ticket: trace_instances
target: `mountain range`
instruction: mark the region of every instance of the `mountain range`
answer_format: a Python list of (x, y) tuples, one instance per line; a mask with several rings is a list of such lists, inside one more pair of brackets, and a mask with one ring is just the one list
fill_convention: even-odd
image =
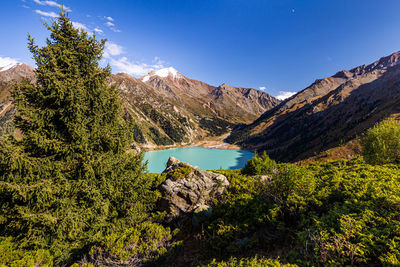
[(400, 113), (400, 51), (380, 59), (368, 65), (364, 65), (348, 70), (343, 70), (330, 77), (316, 80), (313, 84), (266, 112), (251, 124), (241, 127), (232, 132), (227, 141), (252, 150), (267, 151), (271, 157), (280, 161), (295, 161), (304, 159), (354, 139), (361, 135), (365, 130), (371, 127), (378, 121), (388, 116)]
[[(225, 84), (214, 86), (186, 77), (172, 67), (153, 71), (138, 79), (122, 72), (111, 76), (109, 82), (118, 89), (124, 102), (124, 115), (127, 120), (133, 120), (135, 124), (133, 131), (137, 146), (150, 148), (160, 146), (189, 145), (206, 138), (229, 135), (224, 141), (255, 151), (267, 151), (272, 158), (281, 161), (296, 161), (305, 159), (355, 139), (378, 121), (386, 117), (400, 113), (400, 51), (366, 65), (359, 66), (350, 70), (342, 70), (332, 76), (316, 80), (313, 84), (284, 101), (279, 100), (264, 92), (255, 89), (235, 87)], [(14, 132), (12, 120), (15, 113), (9, 95), (14, 83), (26, 79), (35, 83), (35, 69), (25, 64), (18, 64), (0, 67), (0, 134)]]
[[(123, 73), (111, 75), (109, 82), (117, 88), (124, 102), (124, 115), (127, 120), (134, 120), (135, 124), (133, 131), (137, 146), (144, 147), (190, 144), (209, 136), (218, 136), (228, 133), (238, 124), (251, 123), (266, 111), (278, 105), (280, 101), (266, 93), (254, 89), (234, 87), (226, 84), (217, 87), (186, 77), (171, 67), (151, 72), (139, 79)], [(15, 113), (9, 95), (13, 85), (25, 78), (31, 82), (35, 82), (35, 69), (25, 64), (20, 63), (0, 68), (0, 134), (14, 132), (12, 120)]]

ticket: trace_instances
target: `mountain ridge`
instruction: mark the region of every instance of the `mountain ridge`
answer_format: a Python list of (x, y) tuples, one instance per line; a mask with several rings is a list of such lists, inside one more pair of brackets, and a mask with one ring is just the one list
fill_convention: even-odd
[(340, 71), (332, 76), (317, 80), (309, 86), (265, 113), (252, 123), (235, 131), (227, 138), (228, 142), (239, 145), (252, 150), (264, 150), (277, 160), (288, 161), (301, 160), (350, 140), (360, 134), (379, 120), (392, 114), (399, 112), (398, 107), (400, 103), (400, 52), (396, 52), (367, 65), (363, 65), (353, 68), (349, 71), (345, 70)]
[[(280, 101), (265, 93), (257, 93), (250, 89), (251, 93), (232, 87), (220, 94), (214, 92), (222, 89), (187, 77), (172, 68), (168, 68), (148, 73), (154, 77), (145, 81), (141, 78), (137, 78), (125, 73), (112, 74), (108, 82), (116, 86), (124, 102), (124, 111), (126, 119), (135, 121), (134, 133), (136, 146), (152, 148), (159, 146), (187, 145), (203, 139), (208, 136), (217, 136), (227, 133), (238, 124), (251, 122), (266, 110), (277, 105)], [(35, 82), (35, 69), (25, 64), (19, 63), (11, 68), (0, 73), (0, 134), (12, 132), (12, 118), (15, 113), (9, 98), (9, 93), (14, 84), (26, 78), (31, 82)]]

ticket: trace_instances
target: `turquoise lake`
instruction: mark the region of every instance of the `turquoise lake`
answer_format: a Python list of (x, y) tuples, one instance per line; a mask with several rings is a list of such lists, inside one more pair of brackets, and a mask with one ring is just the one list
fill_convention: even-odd
[(161, 173), (165, 168), (169, 157), (174, 157), (182, 161), (198, 167), (203, 170), (220, 169), (220, 168), (227, 169), (238, 169), (244, 167), (247, 161), (253, 157), (254, 153), (246, 150), (232, 149), (215, 149), (199, 147), (188, 147), (184, 148), (178, 148), (163, 150), (147, 152), (144, 153), (144, 160), (148, 160), (148, 171), (151, 173)]

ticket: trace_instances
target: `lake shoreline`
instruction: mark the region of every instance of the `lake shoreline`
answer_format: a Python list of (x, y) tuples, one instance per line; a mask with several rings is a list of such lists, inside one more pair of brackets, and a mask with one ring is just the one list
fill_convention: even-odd
[(214, 149), (229, 149), (233, 150), (240, 149), (251, 151), (252, 150), (246, 149), (238, 145), (227, 143), (223, 141), (228, 137), (229, 133), (220, 136), (207, 139), (205, 139), (191, 143), (183, 144), (168, 145), (162, 146), (153, 146), (143, 147), (141, 148), (143, 152), (148, 152), (178, 148), (196, 147), (200, 147)]

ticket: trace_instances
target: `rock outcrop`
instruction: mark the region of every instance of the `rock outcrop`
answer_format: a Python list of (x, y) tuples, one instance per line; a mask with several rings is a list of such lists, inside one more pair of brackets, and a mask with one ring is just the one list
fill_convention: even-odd
[(165, 182), (161, 184), (159, 189), (162, 194), (162, 198), (160, 202), (160, 209), (168, 213), (166, 220), (167, 222), (171, 222), (179, 218), (179, 219), (188, 218), (191, 213), (200, 207), (204, 207), (212, 198), (222, 194), (229, 185), (229, 182), (224, 175), (218, 174), (212, 172), (201, 170), (197, 167), (194, 167), (175, 158), (171, 157), (168, 161), (165, 171), (167, 178)]

